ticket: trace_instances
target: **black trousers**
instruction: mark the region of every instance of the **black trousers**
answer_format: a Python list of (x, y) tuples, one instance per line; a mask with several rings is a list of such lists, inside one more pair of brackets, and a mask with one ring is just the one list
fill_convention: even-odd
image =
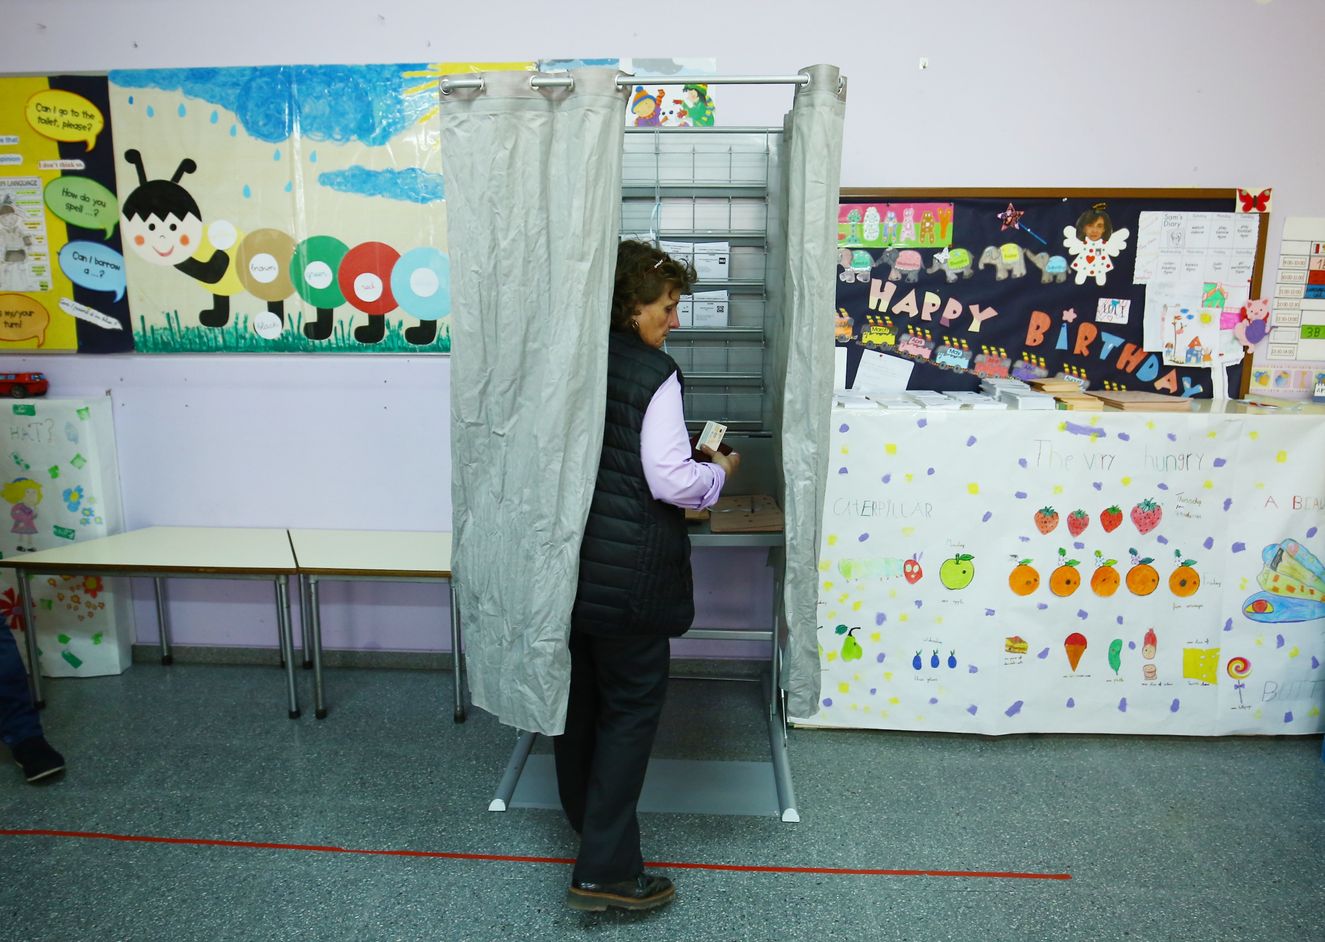
[(572, 874), (575, 881), (604, 883), (633, 879), (644, 870), (636, 810), (665, 697), (670, 661), (669, 638), (656, 636), (602, 637), (573, 632), (570, 636), (571, 676), (565, 733), (553, 739), (560, 800), (571, 825), (581, 836), (581, 848)]

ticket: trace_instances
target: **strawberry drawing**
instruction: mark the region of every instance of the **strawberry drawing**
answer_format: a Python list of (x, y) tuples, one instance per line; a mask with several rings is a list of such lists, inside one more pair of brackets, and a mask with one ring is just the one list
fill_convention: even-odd
[(1055, 529), (1059, 521), (1059, 515), (1052, 507), (1046, 506), (1037, 511), (1034, 516), (1035, 525), (1042, 534), (1048, 534)]
[(1120, 507), (1116, 505), (1111, 506), (1102, 511), (1100, 517), (1100, 524), (1106, 532), (1111, 532), (1121, 525), (1123, 518), (1122, 512)]
[(1083, 509), (1076, 509), (1070, 513), (1067, 519), (1067, 526), (1069, 531), (1073, 537), (1079, 536), (1087, 527), (1090, 521), (1090, 517)]
[(1139, 532), (1144, 535), (1158, 526), (1162, 516), (1162, 507), (1151, 499), (1147, 498), (1136, 505), (1131, 509), (1130, 515)]

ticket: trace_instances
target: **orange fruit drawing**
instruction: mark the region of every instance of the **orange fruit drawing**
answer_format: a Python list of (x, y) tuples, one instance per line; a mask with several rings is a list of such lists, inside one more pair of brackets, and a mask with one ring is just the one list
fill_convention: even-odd
[(1121, 583), (1121, 578), (1115, 568), (1117, 561), (1112, 559), (1104, 559), (1102, 552), (1096, 549), (1095, 554), (1097, 567), (1091, 577), (1090, 586), (1093, 592), (1100, 597), (1109, 597), (1115, 593)]
[(1012, 571), (1009, 577), (1009, 586), (1016, 595), (1025, 596), (1032, 594), (1037, 590), (1040, 584), (1040, 576), (1037, 570), (1030, 565), (1032, 559), (1022, 559)]
[(1066, 549), (1059, 548), (1059, 555), (1063, 562), (1050, 574), (1049, 585), (1050, 590), (1055, 596), (1064, 597), (1072, 595), (1081, 584), (1081, 577), (1076, 568), (1080, 561), (1066, 558)]
[(1190, 597), (1199, 589), (1201, 580), (1199, 575), (1193, 567), (1194, 560), (1182, 559), (1181, 551), (1175, 549), (1175, 556), (1179, 561), (1179, 565), (1169, 577), (1169, 589), (1175, 596), (1184, 597)]
[(1132, 566), (1127, 573), (1125, 580), (1127, 587), (1134, 595), (1145, 596), (1153, 593), (1159, 584), (1159, 576), (1154, 567), (1149, 564), (1154, 560), (1148, 557), (1141, 559), (1135, 549), (1131, 549)]

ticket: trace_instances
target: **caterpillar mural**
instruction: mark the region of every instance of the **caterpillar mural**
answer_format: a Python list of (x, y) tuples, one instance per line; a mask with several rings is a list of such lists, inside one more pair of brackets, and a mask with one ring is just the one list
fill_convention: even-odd
[(230, 298), (243, 292), (262, 300), (283, 329), (286, 300), (294, 294), (314, 308), (317, 316), (302, 327), (309, 340), (325, 340), (332, 335), (334, 309), (347, 304), (366, 315), (368, 321), (354, 328), (354, 339), (363, 344), (379, 343), (385, 334), (385, 316), (398, 308), (420, 322), (404, 331), (405, 340), (414, 345), (429, 345), (437, 336), (437, 320), (450, 314), (449, 260), (446, 254), (428, 245), (401, 253), (387, 243), (371, 241), (351, 247), (335, 237), (317, 235), (298, 241), (280, 229), (262, 228), (246, 234), (225, 220), (204, 225), (200, 208), (181, 180), (198, 169), (193, 159), (183, 158), (170, 179), (149, 180), (139, 151), (130, 148), (123, 156), (137, 171), (138, 184), (122, 205), (122, 230), (125, 243), (143, 260), (158, 266), (172, 266), (212, 291), (212, 306), (199, 312), (200, 323), (218, 329), (230, 321)]

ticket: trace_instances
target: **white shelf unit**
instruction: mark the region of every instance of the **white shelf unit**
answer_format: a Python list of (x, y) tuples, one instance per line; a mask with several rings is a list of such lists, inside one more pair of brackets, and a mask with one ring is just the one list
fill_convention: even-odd
[(666, 348), (686, 376), (685, 411), (693, 431), (709, 419), (722, 422), (734, 431), (765, 433), (764, 378), (768, 323), (774, 313), (769, 290), (770, 227), (776, 222), (777, 169), (782, 130), (775, 128), (630, 128), (625, 135), (621, 228), (622, 237), (696, 243), (726, 242), (730, 246), (728, 280), (697, 282), (695, 291), (727, 290), (728, 294), (728, 326), (680, 328), (671, 331)]

